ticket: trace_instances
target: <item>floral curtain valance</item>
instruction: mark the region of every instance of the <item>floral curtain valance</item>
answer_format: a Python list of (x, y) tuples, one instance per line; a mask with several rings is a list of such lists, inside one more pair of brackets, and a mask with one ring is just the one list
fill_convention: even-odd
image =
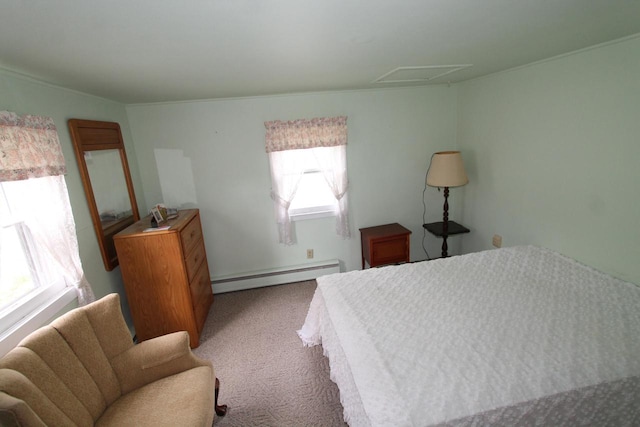
[(324, 118), (302, 119), (291, 121), (270, 121), (264, 123), (267, 130), (265, 139), (266, 151), (268, 153), (278, 151), (323, 147), (332, 147), (347, 144), (347, 116), (340, 116), (338, 117)]
[(66, 173), (65, 162), (58, 136), (56, 127), (52, 119), (48, 117), (29, 115), (18, 116), (15, 112), (0, 111), (0, 181), (13, 181), (50, 176), (62, 175)]

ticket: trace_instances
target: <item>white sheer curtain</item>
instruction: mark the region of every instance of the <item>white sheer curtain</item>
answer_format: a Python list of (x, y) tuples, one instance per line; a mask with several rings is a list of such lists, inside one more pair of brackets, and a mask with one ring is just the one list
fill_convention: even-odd
[(266, 131), (265, 146), (269, 157), (272, 182), (271, 196), (274, 201), (280, 242), (290, 246), (293, 242), (291, 222), (288, 211), (304, 171), (296, 161), (296, 150), (312, 150), (325, 179), (338, 203), (338, 212), (336, 212), (336, 233), (344, 238), (350, 237), (348, 218), (347, 192), (348, 184), (346, 160), (347, 128), (345, 115), (340, 117), (305, 119), (290, 121), (277, 121), (265, 122)]
[(279, 237), (279, 242), (288, 245), (293, 244), (295, 239), (292, 233), (291, 221), (288, 210), (293, 199), (304, 171), (301, 167), (300, 163), (295, 161), (295, 150), (287, 151), (275, 151), (268, 153), (272, 180), (272, 189), (271, 196), (274, 202), (278, 227)]
[(22, 117), (7, 111), (0, 113), (0, 181), (16, 181), (17, 191), (11, 191), (7, 196), (12, 210), (23, 218), (25, 224), (30, 230), (36, 244), (45, 253), (60, 275), (77, 290), (79, 304), (84, 305), (96, 299), (83, 271), (79, 255), (77, 236), (66, 184), (62, 174), (67, 173), (55, 125), (52, 118), (26, 115)]
[(346, 163), (346, 144), (332, 147), (320, 147), (311, 149), (315, 158), (324, 177), (338, 203), (338, 208), (336, 214), (336, 233), (344, 238), (350, 237), (348, 218), (348, 206), (347, 197), (348, 181)]

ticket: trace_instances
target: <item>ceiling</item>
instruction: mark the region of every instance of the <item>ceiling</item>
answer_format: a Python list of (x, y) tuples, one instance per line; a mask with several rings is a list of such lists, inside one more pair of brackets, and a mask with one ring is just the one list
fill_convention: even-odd
[[(0, 68), (72, 89), (125, 103), (142, 103), (267, 95), (287, 93), (386, 87), (404, 85), (454, 83), (522, 65), (597, 44), (640, 33), (640, 0), (181, 0), (0, 0)], [(374, 81), (400, 67), (429, 67), (422, 69), (402, 69), (385, 77), (381, 83)], [(467, 66), (457, 70), (445, 66), (455, 66)]]

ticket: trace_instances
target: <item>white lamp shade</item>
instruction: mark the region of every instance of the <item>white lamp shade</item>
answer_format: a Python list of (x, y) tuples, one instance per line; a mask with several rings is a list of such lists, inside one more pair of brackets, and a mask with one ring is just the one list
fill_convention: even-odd
[(435, 153), (432, 157), (426, 180), (427, 185), (434, 187), (453, 187), (462, 186), (468, 183), (468, 178), (465, 171), (460, 151), (444, 151)]

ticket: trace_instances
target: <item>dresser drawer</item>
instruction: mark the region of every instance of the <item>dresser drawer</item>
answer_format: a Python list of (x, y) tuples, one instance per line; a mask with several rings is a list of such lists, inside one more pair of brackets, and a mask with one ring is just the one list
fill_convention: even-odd
[(183, 253), (188, 254), (195, 243), (202, 238), (202, 231), (200, 222), (198, 214), (189, 223), (181, 232), (180, 236), (182, 245)]
[(198, 270), (193, 280), (190, 284), (190, 289), (192, 300), (194, 313), (198, 330), (200, 332), (208, 315), (208, 311), (213, 299), (209, 270), (205, 261)]
[(201, 239), (195, 243), (195, 247), (186, 255), (185, 262), (188, 278), (188, 280), (190, 283), (193, 279), (200, 265), (206, 257), (205, 252), (205, 248), (203, 239)]

